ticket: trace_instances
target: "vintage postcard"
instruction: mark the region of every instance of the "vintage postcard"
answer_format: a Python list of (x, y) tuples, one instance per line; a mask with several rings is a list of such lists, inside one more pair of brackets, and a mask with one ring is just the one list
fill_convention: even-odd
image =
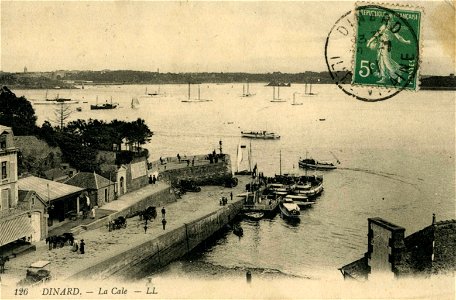
[(0, 1), (0, 299), (342, 299), (454, 299), (456, 259), (455, 160), (455, 7), (453, 1)]

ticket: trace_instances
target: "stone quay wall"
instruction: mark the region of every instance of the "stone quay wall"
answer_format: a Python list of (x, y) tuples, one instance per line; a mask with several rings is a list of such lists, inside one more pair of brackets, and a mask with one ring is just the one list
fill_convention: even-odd
[(160, 178), (167, 181), (171, 183), (175, 183), (179, 180), (193, 180), (198, 185), (223, 185), (227, 179), (232, 177), (231, 163), (229, 155), (225, 155), (225, 160), (220, 160), (216, 163), (184, 167), (175, 169), (165, 170), (160, 172)]
[(142, 278), (186, 254), (217, 232), (234, 219), (237, 214), (241, 211), (243, 205), (242, 200), (238, 200), (225, 206), (220, 207), (218, 210), (189, 223), (186, 223), (151, 240), (146, 241), (142, 244), (117, 255), (74, 275), (69, 279), (88, 278), (99, 280), (114, 277), (129, 279), (137, 279)]

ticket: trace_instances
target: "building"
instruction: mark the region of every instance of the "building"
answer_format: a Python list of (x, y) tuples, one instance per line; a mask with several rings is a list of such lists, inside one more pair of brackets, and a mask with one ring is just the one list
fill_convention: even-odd
[(115, 190), (116, 198), (124, 194), (138, 189), (147, 185), (148, 185), (148, 178), (147, 173), (148, 169), (147, 164), (147, 157), (142, 155), (136, 155), (130, 151), (98, 151), (97, 159), (100, 163), (100, 174), (111, 181), (115, 181)]
[(87, 192), (91, 202), (95, 206), (101, 207), (106, 203), (110, 202), (114, 200), (116, 195), (115, 192), (116, 192), (115, 183), (108, 179), (99, 175), (94, 172), (80, 172), (65, 181), (64, 183), (67, 184), (84, 188)]
[(14, 141), (14, 136), (11, 128), (0, 125), (0, 163), (1, 169), (0, 192), (0, 247), (4, 247), (15, 242), (19, 241), (27, 243), (38, 241), (47, 237), (47, 224), (46, 204), (33, 192), (24, 192), (19, 189), (17, 166), (17, 156), (18, 150), (15, 146)]
[(18, 188), (17, 183), (18, 179), (17, 168), (17, 158), (18, 148), (15, 148), (13, 132), (11, 128), (0, 125), (0, 165), (1, 169), (0, 188), (0, 211), (11, 209), (17, 206), (18, 198)]
[(434, 215), (432, 224), (419, 231), (404, 238), (405, 229), (380, 218), (368, 218), (368, 249), (364, 256), (360, 259), (344, 266), (339, 269), (344, 277), (360, 280), (380, 278), (396, 278), (414, 275), (430, 275), (456, 271), (456, 220), (451, 220), (436, 222)]
[(88, 209), (87, 201), (84, 194), (85, 190), (86, 189), (62, 183), (41, 178), (33, 176), (22, 178), (18, 181), (19, 190), (34, 191), (48, 206), (49, 222), (49, 226), (53, 226), (56, 221), (61, 222), (70, 217), (79, 214), (83, 211)]

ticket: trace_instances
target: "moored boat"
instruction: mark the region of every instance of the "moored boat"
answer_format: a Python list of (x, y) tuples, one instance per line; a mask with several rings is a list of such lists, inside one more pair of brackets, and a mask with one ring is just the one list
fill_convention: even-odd
[(295, 203), (301, 208), (306, 208), (311, 206), (316, 203), (314, 201), (310, 201), (308, 197), (304, 195), (287, 195), (286, 194), (285, 199), (289, 199), (291, 200)]
[(241, 136), (245, 138), (262, 139), (279, 139), (280, 137), (280, 135), (278, 135), (272, 132), (264, 131), (253, 131), (247, 132), (241, 131)]
[(107, 103), (103, 103), (105, 104), (100, 104), (90, 105), (90, 109), (92, 110), (109, 109), (113, 109), (117, 108), (117, 104)]
[(300, 217), (300, 210), (299, 206), (290, 199), (284, 198), (282, 202), (281, 202), (279, 206), (281, 213), (282, 217), (290, 219), (299, 219)]
[(299, 162), (299, 166), (302, 168), (309, 169), (326, 170), (335, 169), (338, 167), (332, 163), (328, 162), (321, 162), (316, 160), (312, 158), (304, 158), (306, 159), (301, 159)]
[(252, 211), (250, 212), (244, 212), (244, 216), (249, 219), (254, 220), (259, 220), (263, 218), (264, 217), (264, 213), (262, 212), (256, 212)]

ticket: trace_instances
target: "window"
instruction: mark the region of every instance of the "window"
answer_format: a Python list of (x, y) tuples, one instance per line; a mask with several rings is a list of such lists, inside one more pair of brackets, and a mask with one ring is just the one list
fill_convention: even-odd
[(7, 162), (2, 162), (1, 167), (2, 179), (6, 179), (7, 177)]

